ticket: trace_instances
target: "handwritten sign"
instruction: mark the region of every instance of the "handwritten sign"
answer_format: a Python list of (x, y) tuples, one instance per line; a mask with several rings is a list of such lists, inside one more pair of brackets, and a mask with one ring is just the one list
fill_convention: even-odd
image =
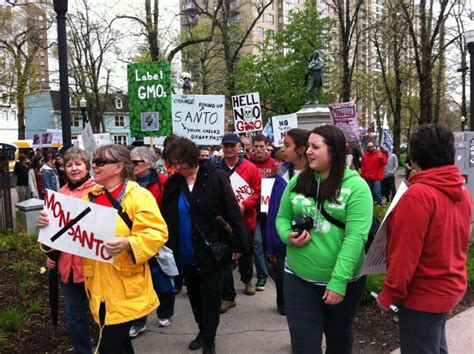
[(272, 122), (274, 137), (274, 144), (277, 148), (283, 146), (283, 141), (286, 134), (290, 129), (297, 128), (298, 126), (296, 114), (290, 114), (286, 115), (276, 116), (272, 117)]
[(386, 253), (387, 245), (387, 221), (390, 214), (408, 188), (406, 184), (402, 181), (397, 191), (378, 230), (367, 254), (363, 265), (360, 272), (360, 276), (365, 275), (386, 273), (387, 269)]
[(221, 95), (172, 95), (173, 134), (187, 137), (197, 144), (204, 145), (219, 145), (224, 134), (225, 108), (225, 96)]
[(255, 192), (254, 191), (253, 189), (238, 173), (234, 172), (230, 177), (230, 181), (236, 198), (239, 205)]
[(83, 257), (110, 263), (112, 262), (112, 258), (105, 249), (105, 244), (115, 238), (117, 210), (115, 209), (91, 203), (56, 192), (48, 189), (45, 196), (45, 209), (47, 210), (49, 218), (49, 226), (40, 229), (38, 240), (41, 243), (54, 249), (62, 251)]
[(348, 102), (346, 103), (340, 103), (330, 104), (329, 106), (331, 117), (335, 125), (342, 130), (345, 136), (347, 141), (352, 142), (355, 140), (359, 139), (359, 135), (356, 106), (354, 102)]
[(255, 131), (259, 131), (263, 129), (263, 124), (259, 96), (259, 92), (244, 94), (231, 97), (234, 119), (235, 127), (235, 131), (238, 133)]
[(261, 212), (268, 213), (270, 198), (275, 178), (262, 178), (261, 195), (260, 202), (261, 200), (261, 209), (260, 207)]

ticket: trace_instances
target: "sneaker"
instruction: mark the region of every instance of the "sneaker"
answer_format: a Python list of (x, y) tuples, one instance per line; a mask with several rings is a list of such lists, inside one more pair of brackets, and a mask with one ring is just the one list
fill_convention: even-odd
[(140, 326), (132, 325), (132, 326), (129, 331), (129, 337), (131, 338), (135, 338), (140, 334), (146, 331), (146, 325)]
[(266, 282), (267, 282), (266, 278), (259, 278), (257, 281), (256, 286), (256, 290), (259, 291), (264, 291), (265, 289)]
[(158, 326), (161, 327), (166, 327), (170, 326), (171, 323), (170, 319), (166, 318), (158, 318)]
[(200, 333), (199, 333), (193, 341), (192, 340), (188, 347), (191, 350), (197, 350), (202, 348), (203, 346), (202, 339)]
[(256, 291), (255, 287), (252, 282), (249, 282), (245, 284), (245, 294), (250, 296), (251, 295), (255, 295)]
[(236, 302), (234, 301), (223, 300), (221, 304), (220, 313), (225, 313), (231, 308), (232, 308), (236, 306)]

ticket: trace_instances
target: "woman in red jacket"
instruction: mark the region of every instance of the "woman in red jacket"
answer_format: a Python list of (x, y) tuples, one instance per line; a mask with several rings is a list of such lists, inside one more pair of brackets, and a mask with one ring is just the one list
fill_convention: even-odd
[[(47, 264), (49, 268), (53, 268), (57, 266), (62, 281), (66, 308), (66, 316), (69, 334), (76, 353), (92, 353), (88, 322), (87, 314), (88, 310), (88, 301), (85, 290), (82, 264), (81, 257), (67, 253), (62, 252), (57, 263), (47, 257)], [(95, 184), (94, 180), (89, 176), (90, 164), (86, 151), (73, 147), (66, 151), (64, 157), (67, 182), (58, 192), (77, 198), (81, 198), (88, 193)]]
[(400, 344), (402, 353), (447, 353), (445, 326), (448, 312), (452, 310), (464, 296), (467, 286), (467, 277), (466, 265), (470, 228), (472, 201), (458, 167), (454, 164), (455, 160), (454, 136), (447, 128), (432, 124), (421, 126), (415, 131), (410, 140), (409, 157), (416, 172), (409, 177), (410, 186), (396, 206), (388, 220), (387, 277), (384, 282), (384, 290), (378, 295), (378, 306), (385, 311), (390, 304), (398, 304), (400, 308)]

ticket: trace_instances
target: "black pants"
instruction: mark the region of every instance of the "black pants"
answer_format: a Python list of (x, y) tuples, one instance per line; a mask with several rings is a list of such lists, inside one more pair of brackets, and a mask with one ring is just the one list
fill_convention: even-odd
[(388, 200), (386, 201), (392, 200), (396, 193), (395, 176), (390, 176), (383, 179), (381, 186), (381, 190), (382, 196), (386, 198)]
[(184, 266), (183, 271), (184, 279), (186, 284), (190, 302), (195, 320), (198, 325), (200, 333), (204, 346), (210, 346), (214, 344), (217, 328), (219, 324), (221, 302), (224, 271), (223, 269), (219, 269), (213, 272), (201, 274), (197, 272), (196, 267), (190, 266)]
[(312, 284), (292, 274), (284, 272), (284, 295), (293, 353), (311, 353), (318, 354), (322, 353), (321, 344), (323, 332), (326, 337), (326, 354), (343, 354), (352, 352), (352, 323), (365, 287), (366, 277), (362, 277), (356, 281), (348, 283), (345, 296), (342, 302), (336, 305), (326, 305), (322, 299), (326, 288)]
[(276, 288), (276, 301), (278, 309), (285, 309), (284, 294), (284, 273), (285, 255), (279, 252), (275, 252), (276, 257), (276, 261), (272, 265), (273, 273), (272, 273)]
[(446, 339), (445, 326), (447, 318), (447, 313), (440, 314), (421, 312), (403, 307), (399, 307), (399, 314), (400, 348), (402, 354), (441, 354), (448, 353), (448, 349)]
[(115, 325), (106, 325), (102, 331), (102, 337), (100, 343), (99, 350), (100, 354), (133, 354), (134, 351), (131, 340), (129, 336), (129, 331), (131, 327), (133, 322), (131, 321), (126, 323)]
[[(254, 244), (254, 232), (246, 230), (246, 234), (244, 238), (246, 243), (246, 251), (241, 257), (238, 262), (240, 277), (241, 281), (245, 284), (251, 281), (253, 276), (253, 266)], [(232, 266), (230, 265), (225, 268), (225, 269), (222, 299), (229, 301), (234, 301), (236, 296), (236, 291), (235, 291), (233, 275), (232, 270)]]

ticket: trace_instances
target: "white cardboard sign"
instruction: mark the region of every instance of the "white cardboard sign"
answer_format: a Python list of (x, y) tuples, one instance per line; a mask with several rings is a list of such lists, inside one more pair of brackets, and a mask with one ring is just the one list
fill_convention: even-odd
[(254, 193), (254, 191), (252, 187), (236, 172), (235, 172), (231, 174), (230, 179), (231, 185), (238, 203), (240, 205), (250, 196)]
[(365, 275), (387, 273), (387, 267), (386, 253), (387, 245), (387, 221), (390, 214), (408, 188), (406, 184), (402, 181), (393, 200), (390, 205), (384, 218), (378, 230), (367, 254), (363, 265), (360, 272), (360, 276)]
[(198, 145), (219, 145), (225, 132), (224, 130), (225, 120), (225, 95), (182, 95), (174, 94), (172, 100), (173, 134), (189, 138)]
[(276, 116), (272, 117), (272, 123), (274, 139), (274, 144), (277, 148), (283, 146), (283, 141), (286, 134), (288, 130), (298, 127), (297, 118), (296, 114), (290, 114), (286, 115)]
[(115, 238), (117, 211), (116, 209), (91, 203), (50, 190), (45, 193), (45, 209), (48, 213), (49, 219), (49, 226), (40, 229), (38, 240), (41, 243), (54, 249), (62, 251), (83, 257), (109, 263), (112, 263), (113, 259), (105, 249), (105, 244)]
[(268, 213), (270, 198), (274, 182), (275, 182), (275, 178), (262, 178), (261, 195), (261, 206), (260, 211), (266, 213)]
[(255, 91), (254, 93), (232, 96), (232, 105), (234, 118), (235, 128), (236, 133), (243, 133), (262, 130), (263, 128), (262, 114), (260, 106), (259, 93)]

